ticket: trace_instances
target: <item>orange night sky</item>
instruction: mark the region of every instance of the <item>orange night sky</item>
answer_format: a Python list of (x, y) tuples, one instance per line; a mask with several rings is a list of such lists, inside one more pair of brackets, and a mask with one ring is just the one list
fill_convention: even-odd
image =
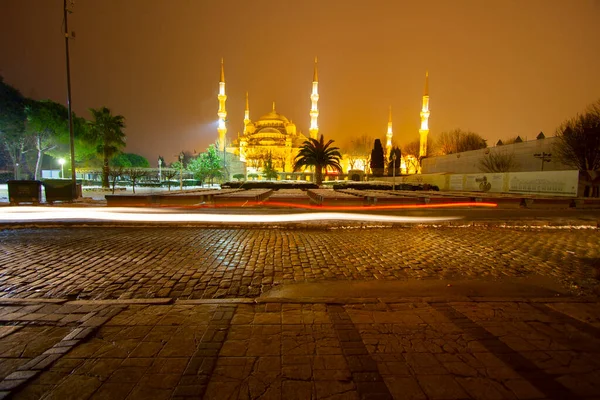
[[(393, 107), (394, 139), (399, 145), (417, 139), (424, 73), (430, 70), (431, 134), (459, 127), (477, 132), (491, 143), (518, 135), (532, 139), (541, 131), (551, 136), (558, 124), (600, 97), (600, 0), (278, 0), (125, 0), (75, 0), (74, 12), (69, 18), (69, 28), (77, 33), (71, 44), (73, 110), (88, 118), (87, 108), (105, 106), (126, 117), (127, 151), (142, 154), (154, 165), (159, 154), (171, 162), (181, 150), (202, 151), (216, 139), (218, 77), (221, 57), (225, 59), (229, 140), (243, 129), (244, 93), (250, 93), (250, 113), (253, 120), (269, 111), (274, 100), (278, 111), (295, 122), (299, 130), (308, 134), (313, 57), (319, 56), (320, 133), (342, 145), (361, 133), (384, 139), (389, 105)], [(62, 0), (2, 0), (0, 7), (0, 74), (26, 96), (66, 103), (66, 82), (62, 20)]]

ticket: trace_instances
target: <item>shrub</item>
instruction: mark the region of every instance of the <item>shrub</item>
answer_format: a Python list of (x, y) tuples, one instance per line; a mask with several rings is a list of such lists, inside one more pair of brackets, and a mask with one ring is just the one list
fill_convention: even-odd
[(304, 190), (311, 189), (315, 189), (319, 186), (311, 182), (290, 182), (268, 181), (246, 181), (242, 183), (238, 182), (227, 182), (221, 185), (222, 188), (232, 188), (253, 189), (271, 189), (275, 190), (284, 189), (300, 189)]

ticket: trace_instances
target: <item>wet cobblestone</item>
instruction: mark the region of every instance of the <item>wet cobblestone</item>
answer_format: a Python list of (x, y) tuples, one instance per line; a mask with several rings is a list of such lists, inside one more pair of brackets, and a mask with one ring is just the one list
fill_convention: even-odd
[(572, 281), (591, 281), (596, 275), (595, 266), (600, 258), (600, 233), (596, 230), (552, 229), (517, 229), (472, 227), (468, 228), (447, 227), (316, 230), (168, 228), (102, 228), (5, 230), (0, 233), (0, 297), (39, 297), (97, 299), (119, 299), (163, 297), (190, 298), (254, 297), (275, 285), (311, 281), (338, 280), (376, 280), (493, 278), (530, 276), (536, 274), (554, 278), (566, 284)]

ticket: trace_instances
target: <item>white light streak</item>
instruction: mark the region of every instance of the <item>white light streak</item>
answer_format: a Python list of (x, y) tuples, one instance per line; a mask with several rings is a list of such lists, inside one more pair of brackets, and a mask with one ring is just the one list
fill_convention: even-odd
[(332, 212), (309, 213), (271, 214), (256, 214), (246, 215), (234, 214), (175, 212), (171, 210), (162, 210), (143, 208), (91, 208), (55, 207), (1, 207), (0, 212), (0, 222), (62, 221), (98, 221), (121, 222), (171, 222), (194, 223), (268, 223), (342, 221), (365, 222), (427, 223), (451, 221), (463, 218), (458, 216), (442, 217), (418, 217)]

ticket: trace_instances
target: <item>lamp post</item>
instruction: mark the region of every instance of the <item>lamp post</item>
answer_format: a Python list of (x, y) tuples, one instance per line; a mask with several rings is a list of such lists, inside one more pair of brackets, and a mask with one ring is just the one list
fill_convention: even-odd
[(58, 161), (61, 167), (61, 176), (60, 174), (61, 179), (64, 179), (64, 170), (63, 168), (66, 161), (62, 158), (61, 157)]
[(161, 184), (161, 173), (162, 161), (160, 157), (158, 159), (158, 169), (159, 169), (158, 173), (159, 185)]
[(182, 190), (183, 189), (182, 178), (183, 165), (184, 155), (182, 151), (179, 155), (180, 167), (180, 190)]
[(393, 186), (392, 190), (395, 191), (395, 168), (396, 154), (394, 153), (392, 154), (393, 166)]
[[(68, 15), (72, 12), (67, 5), (67, 0), (63, 0), (63, 14), (64, 28), (65, 46), (66, 64), (67, 86), (67, 100), (68, 112), (69, 132), (71, 167), (72, 191), (72, 199), (77, 199), (76, 173), (75, 164), (74, 133), (71, 101), (72, 103), (71, 92), (70, 66), (69, 45), (69, 38), (75, 37), (68, 31)], [(70, 5), (74, 5), (72, 1)]]
[(542, 163), (541, 164), (541, 171), (545, 170), (544, 169), (544, 163), (546, 162), (550, 162), (551, 160), (552, 155), (551, 153), (547, 153), (543, 152), (541, 153), (536, 153), (535, 152), (534, 157), (541, 159)]

